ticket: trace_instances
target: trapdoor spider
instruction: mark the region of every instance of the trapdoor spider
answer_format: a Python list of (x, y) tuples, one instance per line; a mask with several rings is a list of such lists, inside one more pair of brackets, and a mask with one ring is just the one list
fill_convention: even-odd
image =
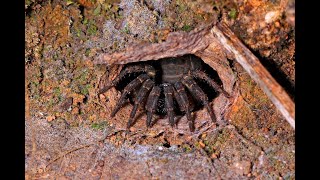
[[(169, 58), (156, 61), (159, 66), (146, 62), (139, 62), (139, 63), (126, 66), (114, 80), (99, 91), (98, 95), (105, 92), (112, 87), (117, 85), (124, 78), (129, 75), (136, 74), (136, 76), (132, 81), (125, 85), (120, 98), (112, 112), (110, 117), (114, 117), (115, 115), (125, 103), (129, 95), (136, 93), (135, 95), (134, 104), (126, 127), (129, 128), (133, 125), (136, 112), (139, 106), (144, 106), (147, 116), (146, 124), (148, 128), (152, 126), (152, 117), (160, 106), (164, 106), (163, 108), (167, 115), (171, 126), (176, 125), (175, 116), (175, 108), (179, 108), (180, 111), (186, 114), (190, 131), (194, 131), (195, 129), (191, 113), (194, 109), (194, 101), (200, 102), (205, 107), (214, 123), (216, 119), (215, 115), (209, 104), (208, 96), (198, 84), (195, 79), (203, 81), (213, 88), (216, 91), (223, 94), (227, 97), (229, 97), (228, 93), (224, 90), (211, 78), (204, 71), (202, 61), (189, 55), (176, 58)], [(161, 96), (164, 100), (164, 103), (160, 104)]]

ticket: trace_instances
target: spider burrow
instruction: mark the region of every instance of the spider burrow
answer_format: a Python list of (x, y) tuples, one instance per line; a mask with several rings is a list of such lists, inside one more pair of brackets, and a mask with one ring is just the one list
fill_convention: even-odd
[(127, 128), (130, 128), (134, 123), (136, 112), (139, 106), (143, 106), (147, 116), (146, 125), (150, 128), (155, 122), (152, 121), (153, 114), (164, 112), (169, 117), (169, 122), (172, 127), (178, 123), (175, 119), (176, 110), (186, 114), (190, 131), (195, 131), (194, 121), (190, 113), (196, 110), (195, 103), (198, 102), (204, 107), (205, 107), (212, 121), (215, 122), (216, 118), (212, 108), (211, 108), (208, 96), (201, 87), (197, 81), (203, 81), (218, 93), (221, 93), (227, 97), (230, 97), (228, 93), (215, 82), (208, 74), (204, 72), (203, 62), (196, 58), (194, 58), (190, 55), (175, 58), (167, 58), (151, 63), (149, 61), (129, 64), (122, 69), (120, 73), (112, 82), (108, 84), (99, 91), (98, 94), (102, 94), (111, 88), (120, 84), (120, 82), (128, 76), (132, 76), (134, 79), (127, 83), (123, 89), (121, 96), (113, 110), (110, 116), (114, 117), (115, 115), (127, 101), (128, 96), (134, 96), (133, 107), (127, 124)]

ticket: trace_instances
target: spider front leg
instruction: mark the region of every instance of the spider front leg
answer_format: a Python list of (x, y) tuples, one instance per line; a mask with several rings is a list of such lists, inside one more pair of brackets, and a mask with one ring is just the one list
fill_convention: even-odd
[(195, 130), (194, 123), (191, 116), (190, 109), (190, 105), (189, 103), (187, 94), (183, 85), (181, 82), (176, 82), (174, 85), (175, 88), (177, 93), (176, 92), (175, 98), (177, 101), (180, 107), (182, 106), (185, 112), (186, 112), (186, 116), (187, 118), (190, 131), (193, 132)]
[(130, 66), (126, 68), (122, 71), (120, 73), (113, 81), (104, 87), (100, 90), (98, 91), (98, 95), (103, 93), (110, 89), (112, 87), (118, 84), (121, 79), (126, 75), (132, 73), (142, 72), (146, 72), (149, 76), (150, 78), (154, 78), (155, 74), (156, 73), (154, 68), (152, 66), (148, 65), (133, 65), (135, 66)]
[(169, 118), (169, 122), (172, 127), (173, 127), (175, 123), (174, 120), (173, 102), (173, 87), (169, 84), (163, 84), (165, 99), (165, 107), (167, 111), (167, 114)]
[(216, 118), (210, 106), (209, 105), (208, 99), (207, 95), (206, 95), (192, 78), (188, 76), (184, 76), (182, 80), (182, 82), (187, 88), (194, 97), (201, 100), (201, 101), (206, 108), (213, 122), (217, 121), (216, 120)]
[(116, 106), (112, 112), (110, 116), (113, 117), (114, 117), (116, 113), (120, 110), (121, 107), (124, 103), (127, 95), (134, 89), (140, 85), (146, 80), (149, 79), (149, 76), (145, 74), (142, 74), (137, 77), (137, 78), (133, 80), (125, 87), (121, 96)]
[(180, 111), (185, 112), (186, 110), (185, 104), (183, 104), (183, 101), (175, 88), (173, 88), (173, 96), (177, 102), (180, 109)]
[(160, 96), (161, 90), (162, 89), (158, 86), (154, 86), (149, 95), (146, 103), (145, 108), (147, 112), (147, 119), (146, 123), (147, 127), (151, 127), (152, 117), (152, 113), (153, 115), (156, 111), (158, 100)]
[(129, 128), (131, 127), (133, 122), (134, 122), (134, 119), (137, 109), (141, 103), (142, 103), (146, 96), (146, 95), (151, 89), (154, 85), (154, 83), (151, 79), (147, 79), (142, 85), (142, 86), (139, 91), (137, 97), (136, 101), (134, 102), (134, 106), (131, 112), (129, 120), (127, 124), (127, 128)]
[(230, 95), (223, 89), (213, 80), (206, 74), (203, 72), (199, 71), (195, 71), (190, 74), (195, 78), (201, 79), (207, 82), (210, 86), (214, 88), (214, 90), (215, 90), (225, 95), (226, 97), (230, 97)]

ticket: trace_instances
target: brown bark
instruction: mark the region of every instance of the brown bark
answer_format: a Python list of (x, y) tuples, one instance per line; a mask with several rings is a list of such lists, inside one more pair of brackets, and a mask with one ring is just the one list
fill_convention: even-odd
[(181, 56), (187, 54), (193, 54), (199, 51), (203, 50), (211, 43), (209, 38), (203, 38), (210, 33), (211, 26), (203, 27), (203, 28), (195, 29), (189, 33), (185, 32), (174, 32), (169, 34), (165, 42), (159, 43), (150, 44), (142, 43), (144, 44), (139, 44), (129, 47), (124, 51), (118, 52), (111, 54), (103, 54), (98, 57), (95, 62), (97, 64), (105, 64), (109, 65), (116, 64), (126, 64), (132, 62), (137, 62), (151, 60), (156, 60), (164, 58)]

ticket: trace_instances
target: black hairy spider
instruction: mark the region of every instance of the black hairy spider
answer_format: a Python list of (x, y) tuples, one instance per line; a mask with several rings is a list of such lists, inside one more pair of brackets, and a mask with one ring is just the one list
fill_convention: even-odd
[(221, 88), (217, 83), (204, 72), (202, 61), (189, 55), (176, 58), (168, 58), (157, 61), (149, 61), (130, 64), (124, 67), (116, 78), (110, 83), (101, 89), (98, 94), (104, 93), (113, 86), (117, 86), (122, 79), (129, 75), (135, 74), (135, 78), (125, 85), (120, 98), (112, 112), (110, 117), (114, 117), (115, 115), (125, 103), (129, 95), (135, 94), (134, 105), (127, 124), (127, 128), (132, 127), (137, 109), (140, 106), (144, 106), (146, 111), (147, 117), (146, 126), (151, 128), (152, 122), (152, 115), (156, 113), (159, 108), (166, 112), (169, 118), (169, 122), (172, 127), (176, 124), (174, 119), (176, 107), (181, 112), (185, 113), (187, 118), (190, 131), (194, 131), (194, 123), (192, 119), (191, 112), (195, 110), (194, 102), (200, 102), (207, 110), (213, 122), (216, 120), (214, 113), (209, 104), (208, 96), (199, 85), (196, 80), (200, 80), (204, 82), (216, 91), (222, 93), (227, 97), (229, 97), (228, 93)]

